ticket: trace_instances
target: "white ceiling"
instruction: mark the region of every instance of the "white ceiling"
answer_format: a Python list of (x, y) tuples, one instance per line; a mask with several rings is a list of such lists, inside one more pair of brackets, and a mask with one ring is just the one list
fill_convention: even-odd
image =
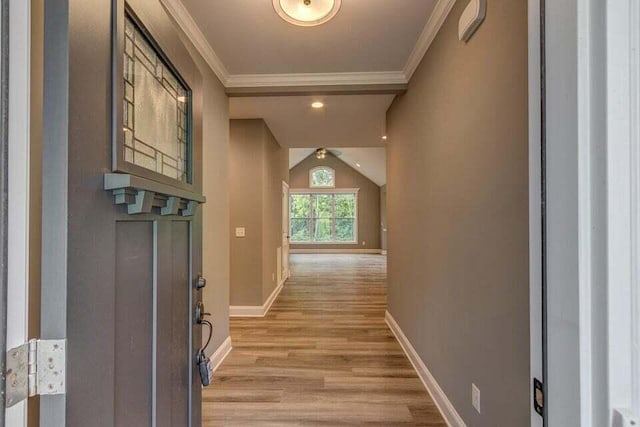
[(345, 0), (335, 18), (327, 23), (314, 27), (300, 27), (285, 22), (275, 13), (271, 0), (182, 0), (182, 4), (230, 75), (240, 74), (329, 73), (403, 71), (408, 60), (436, 4), (436, 0)]
[[(347, 147), (333, 148), (326, 148), (333, 154), (378, 185), (381, 186), (386, 184), (386, 149), (383, 147), (367, 148), (351, 148)], [(292, 168), (314, 152), (315, 148), (294, 148), (289, 150), (289, 168)]]
[[(263, 118), (282, 147), (293, 148), (344, 147), (364, 147), (385, 146), (381, 138), (385, 133), (386, 112), (395, 95), (328, 95), (323, 96), (241, 97), (229, 99), (230, 111), (230, 119), (244, 119)], [(325, 108), (318, 110), (310, 108), (311, 103), (317, 100), (324, 102)]]

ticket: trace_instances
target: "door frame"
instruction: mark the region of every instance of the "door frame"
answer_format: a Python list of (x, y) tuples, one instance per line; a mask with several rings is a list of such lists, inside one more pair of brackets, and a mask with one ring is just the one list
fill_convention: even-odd
[[(282, 180), (282, 195), (284, 200), (286, 196), (286, 203), (283, 199), (282, 224), (283, 226), (281, 234), (282, 238), (281, 261), (283, 267), (285, 264), (285, 258), (287, 269), (281, 268), (281, 274), (282, 276), (280, 282), (283, 283), (290, 277), (289, 250), (287, 250), (285, 255), (285, 238), (287, 241), (287, 248), (290, 248), (290, 213), (289, 200), (290, 188), (288, 183)], [(285, 235), (285, 215), (286, 217), (286, 238)]]
[(543, 173), (544, 146), (542, 129), (544, 128), (542, 102), (544, 95), (542, 90), (544, 57), (542, 40), (543, 30), (541, 23), (544, 16), (543, 4), (544, 0), (528, 0), (528, 64), (529, 158), (529, 273), (530, 329), (530, 418), (532, 427), (543, 427), (544, 419), (534, 410), (534, 389), (533, 384), (534, 378), (545, 383), (544, 338), (544, 247), (543, 222), (545, 218), (544, 212)]
[[(7, 317), (6, 348), (10, 349), (28, 341), (29, 269), (29, 207), (30, 185), (30, 106), (31, 2), (23, 0), (2, 0), (2, 13), (8, 11), (8, 19), (3, 19), (3, 24), (8, 24), (8, 32), (3, 28), (3, 36), (9, 34), (8, 70), (9, 74), (8, 101), (8, 112), (10, 119), (8, 129), (8, 198), (7, 221), (8, 225), (7, 240), (7, 247), (12, 249), (7, 254), (7, 303)], [(3, 415), (5, 424), (15, 426), (27, 426), (27, 399), (10, 408), (6, 408)]]

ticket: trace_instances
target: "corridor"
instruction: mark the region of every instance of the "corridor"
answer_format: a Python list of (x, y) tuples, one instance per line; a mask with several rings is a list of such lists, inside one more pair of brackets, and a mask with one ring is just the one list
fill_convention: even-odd
[(203, 426), (231, 425), (245, 426), (284, 425), (348, 425), (445, 426), (441, 416), (384, 320), (386, 305), (386, 258), (379, 255), (353, 255), (297, 254), (291, 256), (292, 275), (265, 318), (231, 318), (232, 352), (218, 369), (212, 386), (203, 390)]

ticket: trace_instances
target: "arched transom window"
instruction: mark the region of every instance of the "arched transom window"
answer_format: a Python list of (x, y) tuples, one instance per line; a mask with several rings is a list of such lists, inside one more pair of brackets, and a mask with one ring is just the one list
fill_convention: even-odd
[(322, 166), (311, 169), (309, 175), (309, 188), (335, 188), (335, 172), (332, 168), (325, 166)]

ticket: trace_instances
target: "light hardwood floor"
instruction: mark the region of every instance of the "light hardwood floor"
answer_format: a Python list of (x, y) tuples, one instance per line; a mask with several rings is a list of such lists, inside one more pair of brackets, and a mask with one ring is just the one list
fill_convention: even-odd
[(231, 323), (232, 351), (216, 372), (214, 383), (203, 392), (203, 425), (210, 426), (290, 426), (323, 425), (446, 426), (441, 416), (384, 320), (386, 304), (386, 259), (378, 255), (298, 255), (291, 255), (292, 275), (265, 318), (232, 318)]

